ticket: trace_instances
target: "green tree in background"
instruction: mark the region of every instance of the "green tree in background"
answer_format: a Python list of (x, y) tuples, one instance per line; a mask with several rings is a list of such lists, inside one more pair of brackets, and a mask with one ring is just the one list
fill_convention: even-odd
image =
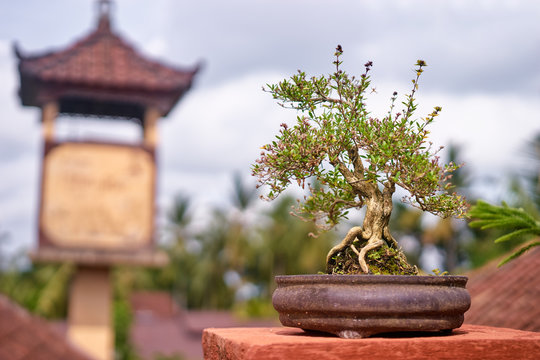
[(115, 355), (115, 359), (120, 360), (140, 360), (131, 341), (130, 336), (131, 326), (133, 322), (133, 314), (130, 302), (130, 296), (133, 290), (134, 276), (133, 268), (127, 267), (116, 267), (113, 272), (113, 319)]
[[(444, 218), (438, 220), (434, 227), (425, 230), (423, 234), (423, 243), (430, 242), (436, 245), (445, 254), (444, 269), (449, 272), (454, 272), (461, 264), (464, 259), (465, 246), (465, 242), (468, 238), (467, 229), (465, 220), (461, 219)], [(465, 167), (461, 167), (452, 174), (451, 185), (454, 191), (467, 198), (471, 198), (472, 194), (468, 191), (469, 185), (469, 170)], [(451, 144), (448, 148), (448, 152), (447, 161), (453, 163), (462, 163), (460, 151), (459, 147)], [(430, 271), (431, 269), (424, 269)]]
[(3, 271), (0, 275), (0, 292), (6, 295), (32, 312), (46, 318), (53, 319), (64, 318), (66, 314), (68, 294), (68, 285), (74, 270), (74, 266), (66, 263), (59, 265), (35, 265), (25, 270), (21, 270), (14, 268)]
[[(274, 285), (273, 277), (280, 274), (301, 273), (315, 273), (323, 269), (324, 261), (320, 255), (320, 249), (331, 246), (335, 237), (331, 233), (305, 241), (309, 233), (315, 231), (314, 225), (290, 216), (291, 207), (295, 203), (291, 197), (284, 197), (266, 210), (258, 210), (254, 208), (258, 193), (251, 184), (245, 184), (237, 173), (233, 178), (230, 197), (232, 208), (225, 209), (217, 208), (213, 209), (209, 222), (201, 229), (196, 231), (190, 230), (191, 207), (189, 199), (184, 196), (177, 197), (168, 217), (170, 223), (164, 230), (172, 240), (163, 246), (170, 259), (170, 263), (162, 269), (136, 269), (134, 289), (168, 290), (185, 307), (191, 309), (231, 309), (236, 302), (239, 307), (248, 307), (257, 302), (265, 306), (269, 304)], [(305, 254), (301, 259), (296, 256), (297, 249)], [(259, 311), (254, 305), (253, 314)]]
[(277, 201), (266, 214), (268, 222), (257, 230), (260, 235), (255, 243), (250, 247), (248, 276), (254, 282), (262, 286), (266, 296), (270, 296), (273, 289), (275, 275), (316, 273), (324, 270), (324, 259), (320, 251), (326, 249), (334, 243), (336, 236), (332, 233), (325, 233), (315, 237), (308, 235), (318, 231), (312, 222), (306, 222), (290, 214), (296, 202), (292, 196), (284, 196)]

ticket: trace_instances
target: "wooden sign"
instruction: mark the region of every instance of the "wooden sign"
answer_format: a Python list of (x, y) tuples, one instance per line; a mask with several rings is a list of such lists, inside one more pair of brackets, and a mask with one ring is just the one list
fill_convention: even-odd
[(111, 144), (79, 142), (66, 142), (50, 146), (44, 156), (43, 165), (40, 221), (40, 245), (75, 248), (132, 250), (149, 245), (152, 241), (154, 220), (155, 176), (155, 166), (153, 154), (140, 147)]

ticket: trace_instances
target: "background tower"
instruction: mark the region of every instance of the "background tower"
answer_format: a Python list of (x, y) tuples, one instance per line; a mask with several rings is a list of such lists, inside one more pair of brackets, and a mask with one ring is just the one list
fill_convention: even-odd
[[(68, 336), (90, 354), (99, 359), (112, 359), (114, 338), (111, 323), (111, 300), (110, 267), (119, 264), (158, 266), (164, 264), (168, 259), (154, 249), (154, 219), (155, 215), (157, 123), (161, 117), (165, 117), (190, 88), (198, 66), (185, 70), (171, 67), (144, 57), (112, 30), (110, 14), (111, 6), (108, 0), (99, 0), (97, 27), (85, 37), (64, 49), (38, 54), (25, 54), (15, 47), (20, 78), (19, 95), (23, 106), (35, 106), (40, 108), (44, 149), (43, 153), (39, 218), (39, 248), (31, 255), (34, 262), (72, 262), (77, 264), (77, 272), (71, 285), (68, 315), (69, 327)], [(110, 121), (134, 121), (142, 129), (139, 141), (135, 143), (80, 139), (58, 139), (55, 134), (55, 121), (59, 115), (92, 117)]]

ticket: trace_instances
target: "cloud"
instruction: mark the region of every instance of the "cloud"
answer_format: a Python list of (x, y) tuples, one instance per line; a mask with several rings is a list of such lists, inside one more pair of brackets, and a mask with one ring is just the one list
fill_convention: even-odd
[(203, 57), (210, 64), (206, 76), (215, 80), (233, 77), (246, 71), (251, 72), (263, 68), (289, 72), (301, 67), (309, 71), (327, 72), (331, 65), (331, 53), (338, 43), (342, 44), (350, 63), (359, 66), (368, 60), (373, 60), (387, 81), (403, 75), (402, 69), (408, 69), (419, 57), (425, 60), (438, 71), (425, 85), (441, 91), (466, 92), (501, 92), (510, 91), (524, 93), (539, 92), (540, 69), (533, 63), (540, 55), (540, 24), (537, 20), (540, 13), (540, 3), (527, 1), (509, 1), (496, 3), (482, 1), (456, 2), (435, 2), (426, 0), (387, 3), (338, 1), (262, 1), (254, 2), (236, 1), (224, 3), (203, 1), (191, 5), (189, 12), (182, 3), (176, 3), (168, 17), (176, 31), (168, 33), (171, 57), (191, 61)]
[(196, 89), (179, 104), (179, 109), (173, 113), (170, 119), (164, 119), (161, 124), (161, 131), (163, 143), (162, 156), (162, 164), (166, 169), (177, 168), (196, 172), (209, 173), (231, 169), (248, 168), (258, 155), (260, 147), (272, 139), (272, 135), (279, 126), (279, 119), (287, 116), (279, 113), (279, 108), (273, 101), (270, 95), (262, 92), (262, 85), (282, 77), (274, 73), (248, 74), (215, 86)]

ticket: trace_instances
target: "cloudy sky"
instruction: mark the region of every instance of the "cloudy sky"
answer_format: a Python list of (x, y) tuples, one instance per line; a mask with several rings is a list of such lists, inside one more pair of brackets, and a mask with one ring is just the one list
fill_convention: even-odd
[[(144, 54), (172, 65), (190, 67), (201, 61), (205, 63), (191, 91), (160, 125), (161, 145), (159, 152), (159, 211), (164, 212), (176, 193), (190, 194), (201, 219), (209, 205), (226, 205), (230, 196), (232, 175), (236, 170), (248, 177), (250, 165), (258, 155), (260, 146), (272, 139), (282, 121), (292, 121), (295, 115), (280, 108), (260, 88), (266, 83), (275, 82), (301, 69), (315, 75), (332, 71), (332, 57), (336, 44), (343, 45), (345, 70), (360, 74), (366, 61), (374, 61), (372, 80), (377, 92), (371, 95), (370, 103), (374, 112), (382, 114), (394, 89), (401, 94), (408, 92), (414, 61), (423, 58), (429, 65), (421, 80), (419, 117), (438, 105), (444, 110), (432, 128), (432, 138), (436, 145), (456, 144), (461, 147), (462, 157), (480, 191), (486, 178), (501, 179), (522, 165), (525, 143), (540, 131), (540, 2), (500, 0), (419, 1), (267, 0), (256, 1), (240, 0), (224, 1), (116, 0), (113, 9), (113, 28)], [(0, 202), (0, 233), (7, 234), (2, 241), (3, 252), (35, 246), (41, 144), (38, 109), (21, 107), (17, 97), (18, 79), (12, 44), (16, 41), (25, 53), (60, 49), (87, 34), (96, 24), (96, 0), (23, 0), (2, 2), (0, 14)], [(496, 185), (483, 195), (496, 197)]]

